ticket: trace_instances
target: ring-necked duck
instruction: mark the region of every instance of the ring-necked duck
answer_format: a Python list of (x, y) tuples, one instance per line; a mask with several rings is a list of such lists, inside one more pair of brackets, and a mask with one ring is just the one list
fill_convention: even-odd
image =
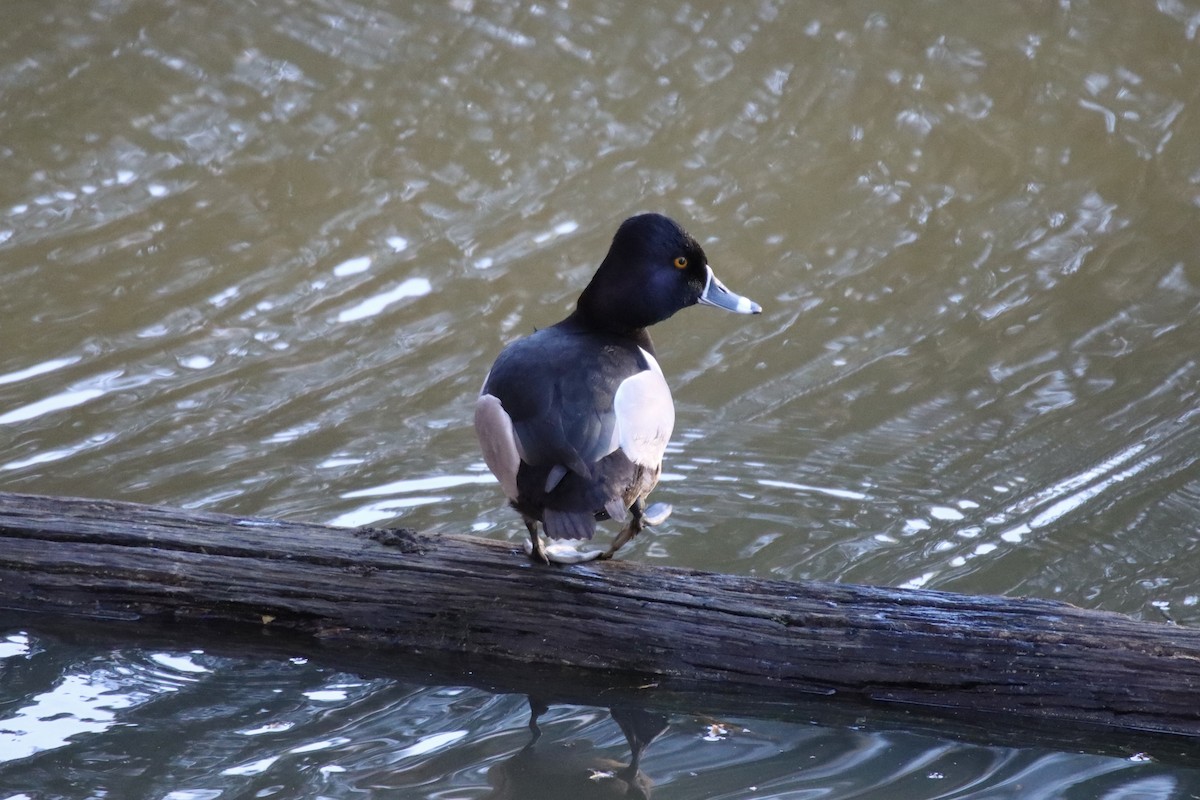
[[(701, 246), (677, 223), (661, 214), (642, 214), (626, 220), (618, 229), (607, 254), (568, 318), (505, 346), (487, 376), (476, 404), (474, 422), (484, 459), (529, 530), (531, 558), (544, 563), (609, 558), (647, 525), (659, 524), (672, 512), (668, 504), (645, 507), (645, 498), (658, 483), (664, 451), (674, 424), (673, 401), (646, 328), (697, 302), (741, 313), (760, 314), (761, 306), (728, 290), (714, 275)], [(597, 519), (625, 520), (628, 511), (633, 516), (606, 551), (567, 555), (547, 551), (538, 534), (539, 521), (550, 539), (591, 539)]]

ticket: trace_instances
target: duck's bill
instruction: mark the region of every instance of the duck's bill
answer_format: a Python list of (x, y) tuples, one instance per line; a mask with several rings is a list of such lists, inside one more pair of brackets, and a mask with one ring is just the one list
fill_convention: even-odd
[(700, 304), (708, 305), (743, 314), (757, 314), (762, 312), (761, 306), (750, 299), (732, 292), (723, 285), (715, 276), (711, 268), (707, 267), (707, 281), (699, 299)]

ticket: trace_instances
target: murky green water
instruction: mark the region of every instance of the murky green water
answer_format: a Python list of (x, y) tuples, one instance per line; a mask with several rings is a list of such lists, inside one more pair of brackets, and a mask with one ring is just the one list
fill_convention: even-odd
[[(659, 499), (676, 505), (671, 521), (622, 552), (629, 559), (742, 573), (1038, 596), (1192, 625), (1200, 624), (1200, 402), (1200, 6), (1193, 2), (603, 4), (297, 0), (276, 3), (16, 0), (6, 4), (0, 41), (0, 489), (111, 498), (347, 524), (384, 523), (517, 539), (524, 531), (484, 469), (469, 424), (473, 396), (502, 344), (566, 314), (624, 216), (654, 209), (681, 219), (705, 246), (724, 281), (764, 305), (761, 318), (688, 309), (653, 332), (679, 411)], [(5, 629), (0, 646), (0, 797), (485, 797), (527, 742), (525, 698), (357, 675), (318, 664), (152, 649), (75, 647), (29, 620)], [(656, 797), (1188, 797), (1200, 795), (1200, 772), (1143, 760), (969, 745), (925, 735), (677, 715), (640, 762)], [(554, 706), (544, 719), (546, 764), (565, 743), (590, 740), (603, 758), (629, 760), (620, 729), (602, 708)], [(537, 781), (549, 797), (590, 795), (554, 775)], [(532, 796), (517, 778), (496, 796)]]

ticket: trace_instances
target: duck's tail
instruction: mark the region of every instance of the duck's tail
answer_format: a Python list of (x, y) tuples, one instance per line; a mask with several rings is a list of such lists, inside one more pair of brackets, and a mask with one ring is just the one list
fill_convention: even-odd
[(591, 512), (583, 511), (562, 511), (547, 509), (543, 512), (542, 524), (547, 536), (553, 539), (591, 539), (595, 531), (596, 524), (594, 516)]

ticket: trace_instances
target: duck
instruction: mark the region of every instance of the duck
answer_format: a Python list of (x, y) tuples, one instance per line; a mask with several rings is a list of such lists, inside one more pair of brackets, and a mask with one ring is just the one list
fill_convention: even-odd
[[(656, 212), (630, 216), (618, 227), (608, 251), (567, 318), (504, 346), (486, 376), (474, 407), (474, 427), (485, 462), (514, 509), (521, 515), (530, 538), (524, 549), (535, 563), (577, 563), (595, 558), (607, 560), (648, 526), (661, 524), (673, 510), (668, 503), (645, 504), (658, 482), (675, 415), (672, 396), (647, 329), (696, 304), (742, 314), (760, 314), (761, 305), (728, 289), (715, 275), (703, 248), (677, 221)], [(607, 550), (578, 551), (560, 540), (591, 540), (598, 522), (609, 519), (625, 523)], [(552, 546), (542, 542), (539, 525)]]

